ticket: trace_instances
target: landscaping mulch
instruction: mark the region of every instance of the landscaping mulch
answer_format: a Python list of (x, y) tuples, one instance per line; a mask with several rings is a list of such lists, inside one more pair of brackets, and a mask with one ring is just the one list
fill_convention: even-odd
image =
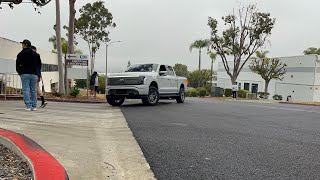
[(32, 172), (27, 163), (23, 161), (20, 157), (7, 148), (0, 144), (0, 180), (33, 180), (33, 177)]

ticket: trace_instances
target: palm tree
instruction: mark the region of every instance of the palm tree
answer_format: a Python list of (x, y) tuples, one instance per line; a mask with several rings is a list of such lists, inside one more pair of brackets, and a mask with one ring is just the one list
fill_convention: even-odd
[(209, 51), (208, 53), (211, 60), (211, 94), (212, 94), (213, 80), (213, 66), (215, 59), (216, 61), (217, 54), (214, 52)]
[[(62, 46), (62, 52), (66, 57), (66, 55), (68, 52), (68, 42), (65, 38), (61, 38)], [(57, 53), (56, 51), (57, 45), (56, 40), (56, 36), (53, 35), (53, 36), (49, 38), (49, 42), (51, 42), (53, 46), (54, 49), (52, 51), (53, 53)], [(80, 49), (76, 49), (75, 47), (74, 53), (77, 54), (82, 54), (82, 51)]]
[(269, 51), (256, 51), (256, 57), (260, 59), (264, 59), (267, 58), (267, 54), (269, 54)]
[(208, 40), (197, 40), (191, 44), (189, 48), (189, 49), (191, 53), (193, 49), (199, 49), (199, 72), (201, 69), (201, 52), (202, 48), (208, 47), (210, 45), (210, 41)]

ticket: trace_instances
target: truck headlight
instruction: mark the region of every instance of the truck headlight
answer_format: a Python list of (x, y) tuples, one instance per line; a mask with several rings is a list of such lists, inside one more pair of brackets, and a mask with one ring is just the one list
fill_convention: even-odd
[(145, 76), (140, 76), (139, 79), (139, 84), (142, 85), (144, 84)]

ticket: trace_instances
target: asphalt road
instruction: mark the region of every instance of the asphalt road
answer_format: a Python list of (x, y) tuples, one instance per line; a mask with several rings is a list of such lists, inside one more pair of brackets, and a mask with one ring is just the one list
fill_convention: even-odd
[(187, 100), (186, 104), (166, 103), (162, 103), (158, 106), (151, 107), (130, 103), (121, 107), (131, 129), (154, 173), (159, 180), (193, 179), (191, 180), (206, 179), (312, 179), (320, 179), (320, 108), (316, 107), (288, 105), (214, 101), (210, 100)]

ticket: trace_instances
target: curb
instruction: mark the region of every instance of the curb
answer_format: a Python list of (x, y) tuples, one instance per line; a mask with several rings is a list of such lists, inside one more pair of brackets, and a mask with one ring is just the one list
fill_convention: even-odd
[(39, 145), (35, 142), (29, 138), (23, 135), (7, 130), (0, 128), (0, 142), (8, 148), (19, 155), (22, 159), (26, 161), (32, 171), (35, 180), (70, 180), (63, 166), (51, 155)]
[[(107, 102), (105, 101), (87, 101), (75, 100), (71, 100), (57, 99), (51, 98), (47, 98), (45, 99), (49, 102), (58, 102), (73, 103), (78, 103), (93, 104), (103, 104)], [(7, 101), (23, 100), (23, 97), (7, 97)], [(0, 97), (0, 100), (4, 100), (4, 98)]]
[(301, 103), (287, 102), (280, 102), (280, 104), (284, 104), (297, 105), (311, 106), (318, 106), (319, 108), (320, 105), (314, 104), (309, 104)]

